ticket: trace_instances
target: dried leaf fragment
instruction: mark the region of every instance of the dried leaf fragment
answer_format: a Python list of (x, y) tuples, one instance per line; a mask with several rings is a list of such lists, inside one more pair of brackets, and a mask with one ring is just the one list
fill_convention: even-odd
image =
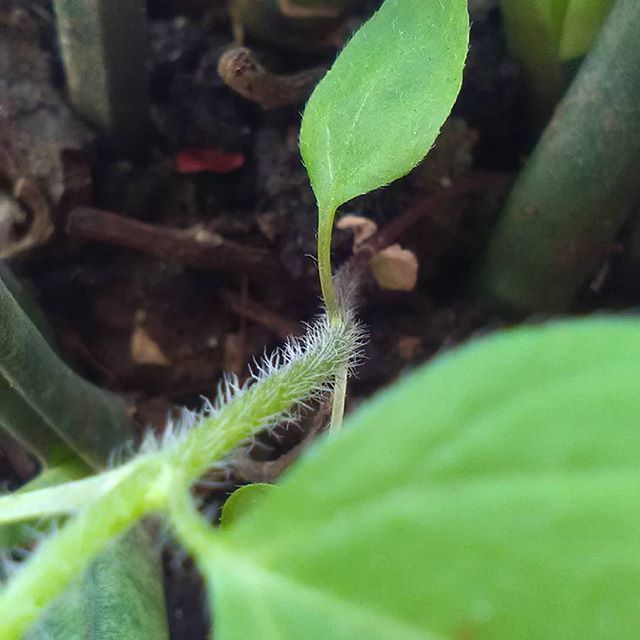
[(397, 291), (412, 291), (416, 286), (418, 274), (418, 261), (416, 256), (412, 251), (402, 248), (399, 244), (394, 244), (381, 251), (371, 259), (371, 271), (378, 285), (383, 289)]
[(152, 338), (141, 324), (137, 324), (132, 333), (130, 347), (130, 354), (132, 361), (139, 365), (168, 366), (171, 364), (169, 360), (161, 348), (157, 341)]
[(354, 240), (353, 249), (354, 253), (357, 253), (362, 244), (374, 234), (377, 230), (378, 226), (374, 221), (362, 216), (352, 215), (344, 215), (336, 222), (336, 227), (341, 230), (348, 230), (352, 231)]
[(235, 47), (225, 52), (221, 57), (218, 64), (218, 73), (225, 84), (242, 96), (261, 105), (266, 110), (279, 108), (300, 103), (306, 100), (321, 77), (326, 72), (326, 68), (313, 68), (292, 74), (274, 74), (262, 65), (251, 50), (245, 47)]
[(0, 192), (0, 259), (7, 258), (29, 251), (48, 242), (54, 234), (55, 228), (49, 203), (47, 197), (39, 186), (33, 180), (26, 178), (18, 178), (13, 184), (12, 193)]

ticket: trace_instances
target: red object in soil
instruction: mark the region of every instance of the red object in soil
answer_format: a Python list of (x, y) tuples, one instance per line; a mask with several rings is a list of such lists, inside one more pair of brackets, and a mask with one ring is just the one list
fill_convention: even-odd
[(186, 149), (181, 151), (176, 155), (175, 162), (175, 168), (178, 173), (185, 174), (204, 172), (210, 172), (223, 174), (232, 172), (237, 170), (244, 166), (245, 162), (245, 155), (238, 153), (229, 153), (214, 149)]

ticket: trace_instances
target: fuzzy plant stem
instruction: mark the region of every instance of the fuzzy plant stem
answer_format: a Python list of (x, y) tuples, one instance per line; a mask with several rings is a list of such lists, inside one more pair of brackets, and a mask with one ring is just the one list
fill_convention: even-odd
[(287, 418), (287, 411), (296, 403), (311, 396), (328, 391), (331, 378), (344, 368), (348, 368), (359, 340), (359, 332), (348, 313), (329, 319), (323, 316), (318, 323), (310, 327), (305, 337), (301, 340), (291, 339), (285, 348), (266, 361), (256, 373), (256, 383), (238, 391), (232, 387), (227, 391), (234, 399), (190, 432), (184, 441), (180, 441), (175, 451), (175, 464), (181, 468), (189, 481), (194, 481), (212, 465), (212, 452), (217, 460), (243, 441), (265, 426), (274, 425)]
[(158, 448), (136, 458), (121, 468), (132, 467), (117, 485), (74, 518), (56, 535), (45, 541), (26, 565), (0, 594), (0, 636), (4, 640), (20, 640), (29, 626), (106, 545), (109, 540), (149, 513), (166, 510), (175, 485), (187, 485), (262, 428), (285, 419), (293, 405), (311, 396), (325, 392), (336, 372), (348, 367), (359, 343), (359, 331), (349, 315), (339, 315), (331, 321), (324, 317), (311, 327), (303, 339), (291, 340), (287, 347), (259, 365), (255, 383), (242, 389), (227, 385), (221, 404), (190, 431), (169, 435)]
[(348, 374), (348, 368), (345, 366), (336, 374), (335, 379), (332, 403), (331, 421), (329, 430), (331, 434), (335, 434), (340, 431), (343, 422), (345, 406)]
[(478, 281), (481, 297), (502, 309), (519, 316), (537, 312), (560, 312), (568, 307), (579, 290), (604, 261), (617, 232), (631, 208), (640, 198), (640, 40), (638, 33), (640, 6), (639, 0), (618, 0), (572, 85), (511, 192), (489, 246), (488, 253)]

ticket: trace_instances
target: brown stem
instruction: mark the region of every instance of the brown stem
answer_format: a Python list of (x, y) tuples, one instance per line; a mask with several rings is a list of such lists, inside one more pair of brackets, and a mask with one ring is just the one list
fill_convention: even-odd
[(242, 96), (259, 104), (265, 109), (274, 109), (297, 104), (306, 100), (319, 80), (326, 72), (326, 68), (314, 68), (293, 74), (274, 74), (261, 65), (252, 51), (245, 47), (235, 47), (223, 53), (218, 65), (218, 72), (223, 81), (231, 88)]
[(181, 230), (162, 227), (138, 221), (107, 211), (92, 208), (82, 207), (75, 209), (67, 216), (66, 231), (69, 237), (130, 248), (165, 259), (175, 260), (193, 267), (237, 275), (244, 275), (255, 280), (266, 282), (283, 276), (283, 269), (277, 257), (267, 249), (250, 247), (228, 240), (218, 234), (202, 229)]

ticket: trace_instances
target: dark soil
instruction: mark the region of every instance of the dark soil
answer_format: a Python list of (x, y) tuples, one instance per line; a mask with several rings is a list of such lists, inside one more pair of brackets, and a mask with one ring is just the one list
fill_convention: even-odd
[[(162, 429), (168, 416), (180, 406), (198, 407), (203, 396), (212, 396), (223, 370), (245, 376), (247, 363), (301, 328), (319, 309), (319, 290), (314, 262), (316, 213), (312, 194), (296, 147), (301, 104), (267, 111), (227, 87), (215, 71), (220, 56), (235, 43), (224, 3), (195, 0), (150, 0), (152, 67), (151, 127), (147, 142), (133, 155), (117, 155), (67, 108), (50, 4), (43, 0), (0, 1), (0, 28), (13, 39), (11, 57), (20, 56), (22, 82), (28, 77), (33, 93), (27, 105), (10, 96), (12, 64), (2, 68), (9, 93), (0, 99), (16, 109), (0, 136), (0, 190), (20, 176), (32, 177), (47, 196), (52, 232), (10, 257), (11, 268), (28, 282), (50, 319), (67, 360), (86, 377), (123, 395), (139, 428)], [(350, 386), (349, 408), (434, 354), (508, 321), (483, 312), (472, 296), (471, 277), (505, 193), (527, 149), (523, 146), (522, 93), (518, 69), (506, 54), (496, 2), (475, 1), (470, 56), (463, 90), (453, 114), (429, 159), (407, 179), (350, 204), (343, 212), (370, 217), (379, 224), (381, 244), (398, 242), (416, 253), (420, 268), (418, 284), (412, 292), (385, 292), (368, 279), (362, 293), (359, 313), (370, 334), (363, 364)], [(636, 303), (640, 250), (638, 224), (631, 223), (624, 236), (629, 249), (617, 252), (604, 279), (585, 292), (577, 306), (583, 310)], [(168, 562), (167, 582), (173, 638), (196, 640), (207, 635), (197, 578)], [(248, 39), (266, 67), (278, 73), (296, 73), (329, 65), (337, 50), (325, 44), (307, 51), (289, 44)], [(276, 461), (302, 439), (304, 430), (296, 429), (277, 438), (263, 437), (234, 477), (217, 478), (219, 489), (203, 491), (210, 502), (221, 501), (234, 485), (259, 475), (262, 461)], [(15, 485), (33, 475), (36, 466), (26, 453), (3, 437), (0, 441), (0, 477)], [(0, 220), (0, 250), (34, 231), (25, 221), (5, 230)], [(338, 265), (353, 256), (350, 232), (336, 231), (335, 258)], [(203, 162), (203, 149), (208, 170), (191, 174), (194, 163)]]

